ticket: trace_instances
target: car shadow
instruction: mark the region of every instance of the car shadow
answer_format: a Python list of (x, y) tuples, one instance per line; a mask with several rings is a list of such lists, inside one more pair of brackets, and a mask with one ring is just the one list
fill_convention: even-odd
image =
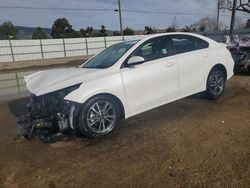
[[(115, 141), (121, 137), (126, 140), (129, 140), (129, 138), (138, 136), (138, 135), (145, 126), (145, 123), (148, 128), (154, 128), (159, 122), (166, 121), (170, 124), (175, 121), (184, 116), (194, 111), (194, 104), (202, 104), (206, 99), (205, 93), (198, 93), (180, 100), (175, 101), (166, 105), (161, 106), (143, 113), (137, 115), (121, 121), (116, 129), (119, 129), (104, 137), (92, 139), (90, 139), (83, 137), (76, 137), (75, 142), (80, 141), (81, 145), (83, 142), (85, 147), (91, 147), (101, 145), (105, 142), (111, 142)], [(27, 110), (26, 106), (30, 99), (28, 97), (9, 101), (7, 104), (12, 115), (18, 119), (20, 116), (24, 115)], [(147, 123), (151, 121), (153, 123)], [(71, 139), (67, 140), (70, 141)]]
[[(29, 97), (24, 97), (26, 98), (15, 99), (17, 100), (12, 100), (8, 102), (7, 103), (7, 104), (12, 115), (16, 116), (14, 117), (19, 117), (27, 112), (27, 107), (26, 107), (30, 99)], [(195, 94), (187, 97), (186, 98), (201, 100), (205, 100), (206, 98), (206, 96), (203, 91), (202, 93)]]
[(27, 105), (30, 99), (28, 98), (30, 97), (25, 97), (27, 98), (22, 98), (14, 100), (8, 102), (7, 104), (12, 115), (15, 115), (13, 116), (18, 117), (26, 113), (27, 111), (26, 105)]
[(207, 97), (205, 93), (206, 92), (199, 92), (201, 93), (194, 94), (190, 96), (186, 97), (187, 98), (192, 99), (205, 100), (207, 99)]
[(235, 69), (234, 74), (234, 75), (239, 76), (250, 76), (250, 71), (242, 70), (238, 70), (236, 71)]

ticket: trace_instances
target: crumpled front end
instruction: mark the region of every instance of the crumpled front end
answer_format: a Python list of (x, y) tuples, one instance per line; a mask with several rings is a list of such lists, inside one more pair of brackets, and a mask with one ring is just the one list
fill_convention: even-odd
[(235, 62), (235, 68), (234, 66), (235, 71), (242, 70), (249, 70), (250, 66), (250, 37), (246, 37), (238, 41), (234, 40), (230, 43), (229, 43), (227, 48), (228, 48)]
[(72, 102), (64, 100), (64, 97), (71, 92), (76, 89), (81, 85), (79, 84), (73, 86), (53, 92), (39, 96), (33, 95), (32, 93), (30, 101), (27, 105), (28, 112), (18, 119), (18, 126), (19, 134), (28, 138), (34, 137), (36, 134), (38, 138), (44, 142), (51, 142), (68, 139), (74, 136), (73, 117), (73, 112), (76, 104)]

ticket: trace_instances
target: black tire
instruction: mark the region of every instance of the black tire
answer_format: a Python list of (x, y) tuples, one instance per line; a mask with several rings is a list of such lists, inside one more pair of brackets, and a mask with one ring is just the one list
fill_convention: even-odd
[(208, 99), (214, 100), (219, 98), (223, 93), (225, 88), (226, 80), (226, 76), (224, 72), (222, 70), (218, 69), (212, 69), (209, 74), (207, 81), (206, 92), (206, 96), (207, 94)]
[[(75, 111), (77, 115), (74, 118), (74, 124), (76, 132), (78, 135), (87, 137), (88, 138), (93, 138), (102, 137), (110, 133), (116, 128), (118, 123), (121, 118), (121, 112), (120, 107), (116, 100), (115, 100), (111, 97), (103, 95), (98, 95), (93, 97), (87, 101), (82, 105), (77, 107), (78, 109)], [(108, 112), (110, 113), (110, 112), (114, 113), (114, 118), (112, 119), (108, 119), (114, 121), (107, 127), (103, 126), (103, 123), (106, 124), (110, 123), (105, 118), (104, 112), (103, 111), (103, 115), (96, 115), (98, 114), (93, 111), (98, 109), (97, 106), (97, 103), (100, 108), (104, 108), (106, 104), (110, 105), (112, 109)], [(103, 128), (103, 132), (98, 131), (101, 123), (102, 122), (101, 130)], [(99, 125), (98, 126), (98, 122), (94, 123), (99, 119), (100, 119)], [(104, 132), (104, 127), (108, 129)], [(107, 116), (111, 116), (109, 118), (112, 116), (109, 113)], [(92, 120), (90, 115), (93, 115)], [(94, 124), (91, 126), (89, 125)]]

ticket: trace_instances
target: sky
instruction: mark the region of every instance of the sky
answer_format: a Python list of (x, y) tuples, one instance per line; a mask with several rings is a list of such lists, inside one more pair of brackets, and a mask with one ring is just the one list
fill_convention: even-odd
[[(128, 27), (135, 29), (144, 29), (144, 26), (151, 26), (157, 28), (164, 29), (171, 25), (172, 25), (174, 17), (176, 18), (176, 24), (178, 28), (180, 28), (193, 23), (203, 17), (208, 16), (216, 16), (216, 4), (217, 0), (121, 0), (121, 5), (123, 10), (161, 11), (166, 12), (171, 12), (175, 14), (142, 13), (122, 11), (123, 28)], [(66, 10), (38, 10), (16, 9), (4, 9), (0, 8), (0, 24), (7, 20), (12, 22), (15, 25), (36, 27), (40, 26), (44, 28), (51, 28), (54, 21), (58, 18), (65, 17), (76, 30), (90, 26), (99, 29), (101, 25), (105, 25), (108, 30), (119, 30), (119, 18), (118, 13), (112, 10), (104, 11), (88, 11), (82, 10), (78, 11)], [(117, 9), (118, 5), (117, 0), (0, 0), (0, 6), (14, 6), (37, 7), (64, 8), (78, 8), (101, 9)], [(221, 21), (228, 26), (230, 25), (230, 11), (221, 12)], [(250, 14), (237, 12), (237, 16), (240, 17), (243, 22), (250, 18)], [(182, 15), (177, 13), (205, 14), (203, 15)]]

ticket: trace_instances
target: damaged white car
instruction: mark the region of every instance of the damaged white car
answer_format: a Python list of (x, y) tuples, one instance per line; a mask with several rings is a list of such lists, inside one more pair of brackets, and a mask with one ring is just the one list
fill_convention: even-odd
[(205, 91), (209, 99), (216, 99), (221, 96), (224, 90), (226, 81), (233, 75), (234, 62), (226, 46), (203, 36), (189, 33), (169, 33), (165, 34), (148, 35), (137, 40), (122, 42), (107, 48), (77, 68), (64, 68), (41, 71), (25, 77), (26, 85), (31, 94), (31, 100), (28, 106), (29, 112), (18, 122), (22, 135), (29, 137), (33, 135), (38, 135), (41, 140), (46, 142), (50, 142), (78, 135), (91, 138), (104, 136), (114, 130), (120, 120), (199, 92)]

